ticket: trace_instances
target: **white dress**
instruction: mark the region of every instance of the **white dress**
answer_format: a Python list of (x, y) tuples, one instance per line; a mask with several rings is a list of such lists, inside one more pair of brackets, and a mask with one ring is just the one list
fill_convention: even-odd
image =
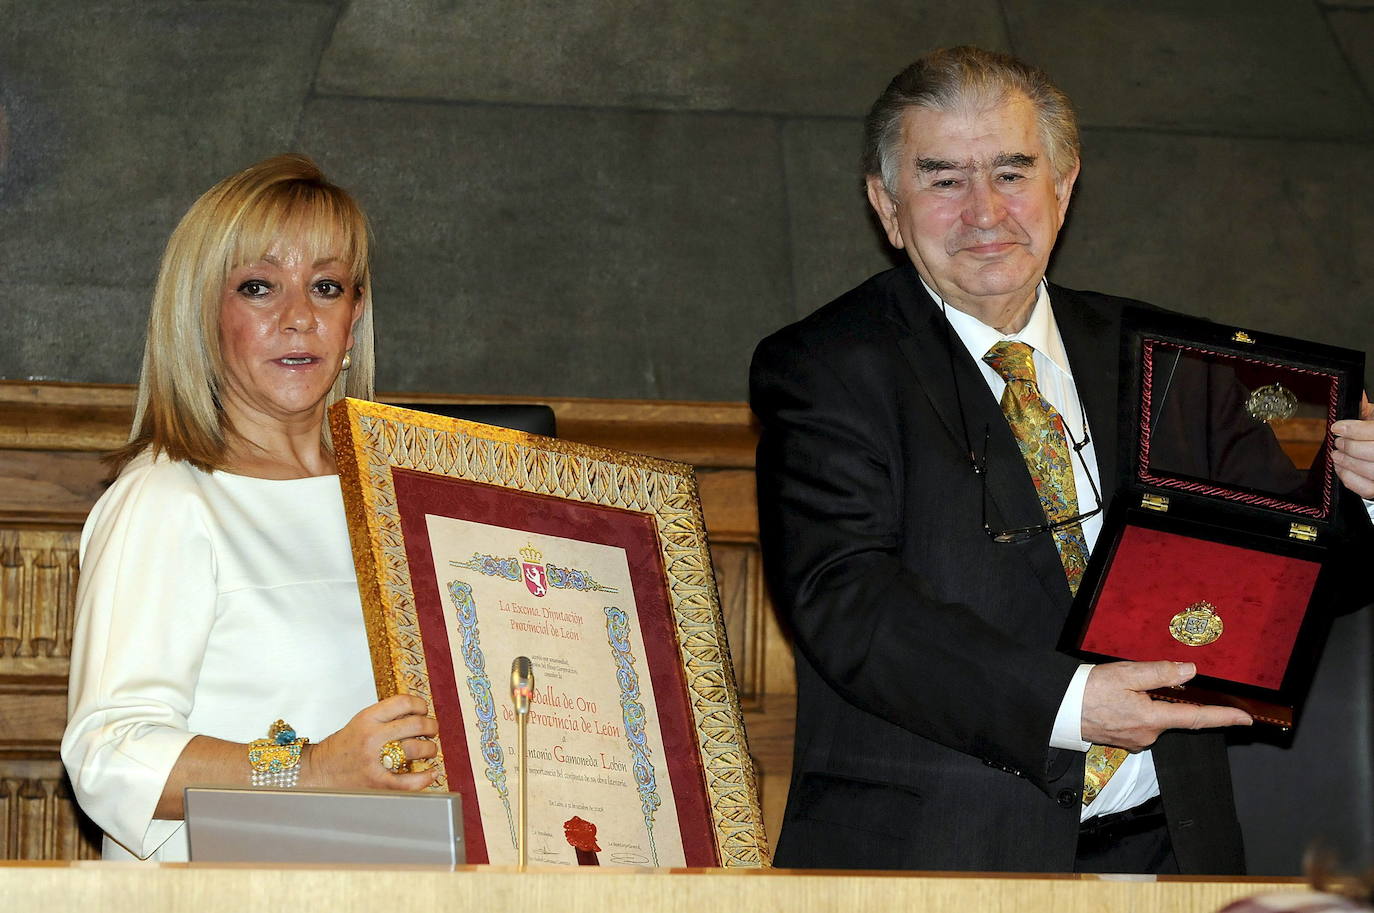
[(339, 730), (355, 713), (377, 700), (337, 475), (281, 481), (199, 471), (188, 464), (144, 455), (131, 462), (93, 509), (84, 527), (69, 692), (69, 718), (61, 753), (82, 809), (105, 831), (105, 859), (186, 860), (187, 846), (182, 821), (152, 820), (164, 784), (181, 751), (196, 733), (243, 743), (266, 736), (268, 725), (281, 717), (315, 742)]

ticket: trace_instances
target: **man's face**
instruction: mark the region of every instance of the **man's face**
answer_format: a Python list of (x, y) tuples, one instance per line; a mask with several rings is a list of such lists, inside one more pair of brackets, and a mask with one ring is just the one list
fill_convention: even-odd
[(1064, 218), (1078, 167), (1057, 180), (1038, 128), (1033, 104), (1018, 94), (1002, 105), (982, 110), (939, 111), (912, 107), (904, 115), (895, 191), (891, 196), (876, 175), (868, 179), (869, 198), (893, 246), (905, 249), (921, 276), (951, 304), (993, 326), (1014, 331), (1023, 326)]

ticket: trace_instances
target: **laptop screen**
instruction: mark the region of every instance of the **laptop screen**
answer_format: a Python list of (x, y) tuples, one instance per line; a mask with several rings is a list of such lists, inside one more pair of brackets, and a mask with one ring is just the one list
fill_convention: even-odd
[(456, 793), (346, 792), (301, 789), (281, 790), (189, 787), (186, 791), (186, 820), (191, 862), (285, 862), (454, 865), (465, 863), (460, 796)]

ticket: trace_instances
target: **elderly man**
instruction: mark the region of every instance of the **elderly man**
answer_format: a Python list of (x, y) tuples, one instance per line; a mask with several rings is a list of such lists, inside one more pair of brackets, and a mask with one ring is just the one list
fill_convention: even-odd
[[(776, 861), (781, 866), (1138, 872), (1239, 873), (1245, 867), (1221, 728), (1252, 722), (1240, 709), (1156, 703), (1145, 692), (1187, 681), (1196, 669), (1171, 662), (1083, 665), (1054, 648), (1113, 487), (1121, 299), (1049, 285), (1043, 276), (1080, 168), (1076, 122), (1068, 99), (1038, 70), (1005, 55), (959, 47), (933, 53), (899, 74), (875, 104), (866, 122), (866, 192), (890, 242), (910, 258), (759, 344), (751, 371), (751, 403), (763, 426), (757, 469), (765, 558), (776, 599), (796, 638), (799, 695), (795, 769)], [(1340, 477), (1360, 495), (1374, 494), (1374, 422), (1341, 422)], [(983, 525), (1018, 533), (995, 542)]]

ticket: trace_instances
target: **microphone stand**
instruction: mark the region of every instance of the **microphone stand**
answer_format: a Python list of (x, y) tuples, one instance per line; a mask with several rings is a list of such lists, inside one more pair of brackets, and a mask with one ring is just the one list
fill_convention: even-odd
[(527, 863), (528, 816), (527, 811), (528, 779), (526, 775), (528, 714), (534, 687), (534, 676), (531, 660), (525, 656), (518, 656), (513, 662), (511, 672), (511, 695), (517, 717), (518, 729), (517, 745), (519, 758), (518, 799), (518, 866), (523, 871)]

